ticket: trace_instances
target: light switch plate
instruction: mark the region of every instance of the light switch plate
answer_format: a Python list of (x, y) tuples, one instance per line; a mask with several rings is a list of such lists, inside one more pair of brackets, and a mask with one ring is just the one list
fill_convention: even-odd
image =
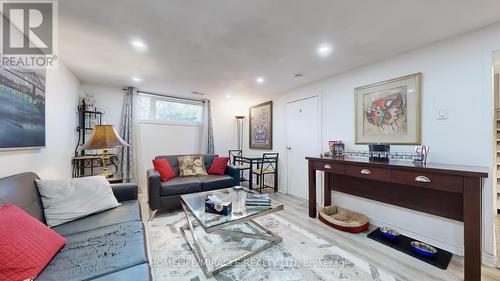
[(437, 113), (437, 120), (444, 120), (448, 119), (448, 108), (444, 107), (440, 108), (438, 108)]

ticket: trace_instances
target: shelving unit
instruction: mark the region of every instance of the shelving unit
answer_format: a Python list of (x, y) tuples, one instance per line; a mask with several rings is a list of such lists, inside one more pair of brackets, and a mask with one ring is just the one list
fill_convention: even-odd
[(495, 185), (496, 189), (497, 210), (500, 214), (500, 113), (498, 108), (496, 111), (496, 164), (497, 169), (496, 176), (496, 181)]
[[(84, 144), (91, 133), (95, 125), (102, 125), (102, 117), (104, 113), (96, 109), (92, 111), (86, 110), (85, 102), (82, 99), (82, 103), (78, 106), (79, 124), (76, 130), (78, 134), (78, 142), (75, 148), (74, 156), (72, 160), (72, 177), (79, 177), (95, 175), (99, 168), (103, 167), (102, 159), (100, 158), (103, 156), (96, 151), (90, 150), (78, 150)], [(108, 154), (110, 157), (111, 166), (117, 170), (117, 166), (116, 162), (118, 158), (116, 154)]]
[(495, 188), (496, 192), (496, 200), (497, 212), (500, 213), (500, 91), (499, 87), (500, 79), (500, 74), (495, 73), (494, 78), (494, 87), (493, 89), (494, 93), (495, 115), (496, 125), (495, 123), (496, 128), (496, 132), (495, 136), (496, 142), (496, 169), (497, 167), (496, 176)]
[[(79, 156), (78, 148), (85, 143), (87, 136), (90, 135), (95, 125), (102, 125), (102, 118), (103, 112), (97, 111), (97, 109), (90, 111), (86, 110), (86, 106), (84, 101), (82, 101), (82, 105), (78, 105), (79, 124), (76, 130), (79, 135), (79, 140), (77, 145), (75, 149), (75, 156)], [(85, 150), (81, 150), (79, 155), (84, 155), (86, 154)]]

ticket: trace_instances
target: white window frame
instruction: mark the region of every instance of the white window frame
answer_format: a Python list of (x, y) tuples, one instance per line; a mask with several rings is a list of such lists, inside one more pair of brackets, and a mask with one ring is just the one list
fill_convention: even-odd
[[(180, 98), (171, 97), (152, 94), (138, 91), (138, 98), (142, 97), (142, 96), (150, 98), (150, 110), (148, 119), (138, 119), (139, 123), (156, 124), (164, 125), (168, 125), (189, 126), (202, 127), (204, 123), (204, 118), (205, 112), (204, 101), (199, 101)], [(156, 118), (156, 101), (162, 101), (178, 103), (182, 104), (197, 105), (201, 106), (202, 111), (201, 114), (201, 122), (189, 121), (185, 121), (165, 120)], [(139, 104), (137, 102), (137, 110), (140, 110)], [(136, 115), (139, 116), (140, 114)]]

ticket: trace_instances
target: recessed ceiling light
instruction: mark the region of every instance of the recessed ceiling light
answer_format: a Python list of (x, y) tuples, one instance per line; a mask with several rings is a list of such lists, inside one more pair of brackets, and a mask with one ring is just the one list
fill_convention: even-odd
[(265, 81), (264, 77), (257, 77), (256, 79), (256, 83), (259, 84), (263, 84)]
[(139, 51), (143, 51), (147, 50), (147, 46), (142, 40), (138, 39), (132, 39), (130, 42), (133, 47), (137, 50)]
[(137, 82), (141, 82), (142, 80), (142, 79), (138, 77), (134, 77), (133, 76), (132, 81)]
[(330, 55), (332, 53), (333, 49), (331, 45), (326, 43), (319, 45), (317, 49), (317, 54), (321, 57), (326, 57)]
[(227, 98), (231, 98), (233, 96), (230, 94), (226, 94), (225, 97)]

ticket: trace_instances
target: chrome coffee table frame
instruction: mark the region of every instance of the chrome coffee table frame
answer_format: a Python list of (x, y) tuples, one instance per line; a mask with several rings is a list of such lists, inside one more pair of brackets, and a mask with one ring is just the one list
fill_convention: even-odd
[[(269, 209), (244, 217), (217, 225), (206, 227), (181, 196), (181, 203), (187, 223), (181, 227), (181, 232), (202, 269), (207, 278), (208, 278), (239, 262), (257, 254), (281, 242), (283, 239), (253, 219), (283, 210), (283, 205), (281, 204)], [(264, 240), (269, 242), (248, 252), (232, 260), (217, 266), (210, 271), (206, 263), (206, 258), (201, 251), (199, 242), (194, 230), (197, 226), (202, 227), (206, 234), (215, 234), (234, 237)], [(238, 224), (245, 224), (257, 233), (248, 233), (231, 230), (225, 228)], [(188, 239), (188, 230), (193, 240)], [(189, 219), (191, 214), (194, 220)]]

